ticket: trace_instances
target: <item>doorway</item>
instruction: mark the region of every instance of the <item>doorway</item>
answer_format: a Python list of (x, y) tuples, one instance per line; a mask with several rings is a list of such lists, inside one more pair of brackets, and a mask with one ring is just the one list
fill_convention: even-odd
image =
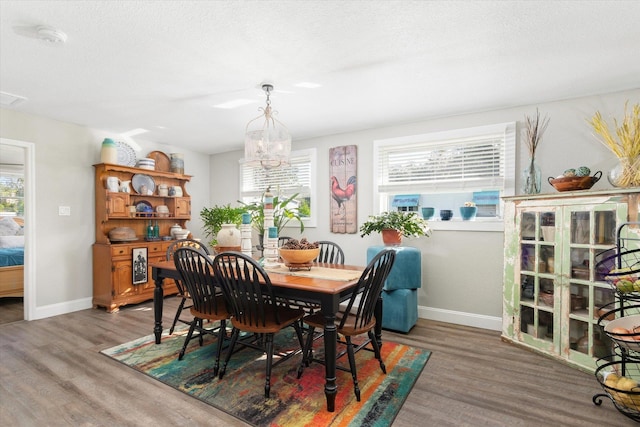
[(34, 307), (35, 295), (33, 283), (35, 230), (33, 225), (35, 201), (34, 144), (26, 142), (0, 138), (0, 221), (4, 226), (0, 234), (0, 249), (2, 253), (0, 271), (1, 290), (0, 299), (0, 324), (26, 319), (29, 320)]

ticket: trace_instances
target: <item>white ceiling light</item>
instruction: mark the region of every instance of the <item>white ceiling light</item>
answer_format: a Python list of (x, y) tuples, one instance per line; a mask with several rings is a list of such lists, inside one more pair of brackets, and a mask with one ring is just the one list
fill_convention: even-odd
[(278, 113), (273, 111), (270, 104), (270, 94), (273, 89), (273, 85), (269, 84), (263, 84), (262, 87), (266, 94), (266, 108), (260, 108), (264, 113), (249, 122), (246, 127), (245, 134), (245, 162), (251, 165), (260, 166), (267, 170), (288, 164), (289, 162), (291, 147), (291, 137), (288, 130), (285, 125), (273, 116)]
[(67, 35), (63, 32), (59, 30), (52, 27), (46, 26), (36, 26), (36, 32), (37, 38), (51, 44), (64, 44), (67, 39)]

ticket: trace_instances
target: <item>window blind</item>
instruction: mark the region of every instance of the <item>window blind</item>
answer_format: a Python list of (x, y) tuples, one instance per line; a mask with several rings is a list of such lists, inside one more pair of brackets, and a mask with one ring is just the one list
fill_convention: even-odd
[(498, 133), (436, 141), (421, 141), (402, 144), (380, 145), (378, 151), (379, 191), (393, 193), (408, 189), (412, 191), (431, 192), (457, 191), (467, 189), (490, 188), (502, 188), (505, 183), (505, 138), (503, 133)]
[(311, 193), (312, 167), (312, 155), (308, 152), (302, 152), (299, 154), (292, 153), (289, 165), (273, 169), (267, 172), (261, 166), (252, 166), (242, 163), (240, 168), (241, 172), (241, 196), (243, 199), (248, 198), (255, 198), (259, 199), (269, 186), (272, 192), (286, 196), (290, 196), (297, 193), (301, 196), (307, 196)]

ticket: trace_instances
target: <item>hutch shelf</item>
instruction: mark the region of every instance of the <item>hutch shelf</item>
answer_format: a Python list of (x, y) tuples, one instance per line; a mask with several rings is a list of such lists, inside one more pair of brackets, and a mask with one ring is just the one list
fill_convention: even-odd
[[(94, 165), (95, 171), (95, 242), (93, 246), (93, 307), (105, 307), (108, 312), (117, 311), (121, 305), (144, 302), (153, 298), (154, 285), (148, 264), (165, 259), (170, 240), (160, 240), (164, 236), (170, 236), (171, 225), (178, 224), (184, 229), (191, 216), (191, 199), (185, 187), (192, 176), (174, 173), (103, 163)], [(106, 181), (108, 177), (115, 177), (122, 182), (132, 181), (136, 175), (147, 175), (143, 178), (155, 185), (152, 194), (138, 194), (134, 188), (130, 187), (128, 192), (112, 192), (107, 189)], [(135, 240), (112, 242), (109, 238), (109, 232), (116, 227), (128, 227), (135, 231)], [(164, 280), (164, 295), (177, 294), (177, 288), (171, 280)], [(158, 189), (160, 185), (175, 189), (172, 196), (159, 195)], [(149, 224), (158, 228), (157, 238), (151, 239), (146, 236)], [(133, 259), (139, 255), (147, 255), (142, 270)], [(159, 206), (166, 206), (168, 211), (160, 214), (155, 210)], [(139, 206), (148, 206), (150, 211), (142, 211)]]
[[(505, 198), (505, 232), (502, 339), (545, 354), (588, 372), (595, 372), (597, 359), (610, 354), (614, 345), (598, 324), (601, 307), (615, 303), (615, 293), (611, 286), (598, 275), (595, 267), (602, 253), (616, 247), (616, 232), (622, 223), (640, 220), (640, 188), (597, 191), (579, 191), (511, 197)], [(628, 230), (634, 234), (638, 230)]]

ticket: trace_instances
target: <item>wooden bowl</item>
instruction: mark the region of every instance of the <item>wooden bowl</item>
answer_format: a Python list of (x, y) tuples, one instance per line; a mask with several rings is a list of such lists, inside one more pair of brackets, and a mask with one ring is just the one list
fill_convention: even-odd
[(280, 256), (286, 265), (293, 264), (307, 264), (311, 263), (314, 259), (318, 257), (320, 249), (319, 248), (311, 249), (287, 249), (279, 248), (279, 252)]
[(108, 234), (110, 241), (116, 242), (120, 242), (133, 241), (137, 239), (135, 232), (132, 228), (128, 227), (116, 227), (110, 230)]
[(598, 182), (602, 175), (602, 171), (598, 171), (593, 176), (589, 176), (577, 177), (579, 176), (557, 178), (549, 177), (548, 181), (558, 192), (571, 191), (584, 190), (589, 189), (597, 182)]

